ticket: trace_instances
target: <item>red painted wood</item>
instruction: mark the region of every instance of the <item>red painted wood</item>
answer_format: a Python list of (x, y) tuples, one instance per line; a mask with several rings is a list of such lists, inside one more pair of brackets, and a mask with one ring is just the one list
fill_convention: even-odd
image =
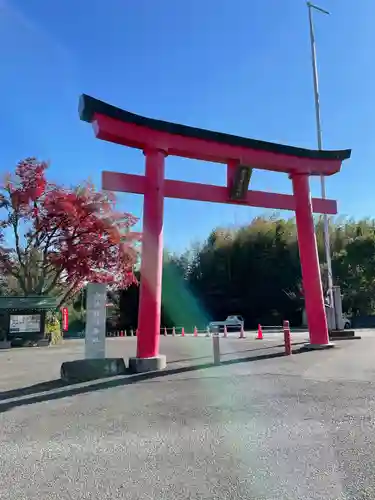
[(136, 194), (144, 194), (145, 192), (146, 180), (145, 176), (115, 172), (102, 171), (102, 189), (115, 192), (124, 192)]
[(293, 189), (296, 202), (296, 218), (299, 250), (303, 281), (306, 313), (311, 344), (321, 345), (325, 345), (329, 343), (329, 339), (322, 287), (314, 224), (310, 194), (309, 179), (307, 175), (294, 175), (292, 178)]
[[(249, 190), (246, 201), (234, 202), (229, 199), (228, 188), (221, 186), (209, 185), (197, 183), (172, 180), (165, 180), (164, 185), (164, 196), (168, 198), (174, 198), (218, 203), (233, 204), (281, 210), (295, 210), (295, 199), (293, 195), (282, 194), (259, 191)], [(145, 190), (145, 176), (104, 171), (102, 174), (102, 188), (111, 191), (126, 192), (138, 194), (144, 194)], [(337, 214), (337, 204), (335, 200), (315, 198), (312, 201), (314, 213), (325, 213), (331, 215)]]
[(255, 168), (287, 173), (307, 173), (311, 175), (331, 175), (340, 171), (341, 165), (341, 160), (326, 160), (296, 157), (283, 154), (230, 145), (196, 138), (176, 135), (149, 129), (148, 127), (126, 123), (96, 113), (94, 118), (93, 125), (97, 138), (119, 144), (144, 150), (149, 148), (163, 150), (169, 155), (228, 164), (228, 161), (236, 160), (243, 164)]
[(156, 356), (159, 352), (162, 272), (163, 242), (164, 168), (164, 152), (156, 150), (146, 152), (146, 189), (144, 195), (142, 244), (140, 295), (138, 318), (137, 358), (148, 358)]
[(227, 188), (231, 188), (232, 187), (233, 179), (235, 174), (235, 170), (237, 166), (240, 163), (236, 160), (229, 160), (227, 164)]

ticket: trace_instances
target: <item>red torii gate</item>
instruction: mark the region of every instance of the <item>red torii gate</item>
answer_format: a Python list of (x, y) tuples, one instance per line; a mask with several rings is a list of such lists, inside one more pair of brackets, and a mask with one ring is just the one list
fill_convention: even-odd
[[(342, 161), (350, 157), (351, 150), (333, 151), (317, 151), (260, 141), (139, 116), (85, 95), (81, 95), (79, 108), (81, 120), (92, 123), (97, 138), (130, 147), (142, 149), (146, 157), (145, 176), (108, 172), (102, 172), (102, 188), (108, 190), (144, 194), (142, 251), (140, 297), (137, 346), (137, 357), (129, 361), (135, 371), (145, 371), (165, 367), (165, 357), (159, 354), (163, 240), (163, 206), (165, 197), (222, 203), (234, 203), (249, 206), (287, 210), (295, 210), (300, 257), (311, 348), (330, 347), (323, 296), (313, 217), (313, 212), (331, 214), (337, 214), (336, 201), (316, 198), (311, 200), (309, 181), (310, 175), (332, 175), (340, 171)], [(176, 156), (227, 164), (227, 187), (164, 179), (164, 162), (167, 155)], [(288, 174), (292, 181), (293, 195), (247, 190), (252, 168), (274, 171)]]

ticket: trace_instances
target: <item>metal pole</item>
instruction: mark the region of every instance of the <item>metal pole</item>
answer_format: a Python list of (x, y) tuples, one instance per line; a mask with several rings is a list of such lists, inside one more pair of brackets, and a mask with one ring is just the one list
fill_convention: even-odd
[[(324, 14), (329, 15), (329, 12), (308, 2), (307, 3), (309, 16), (310, 36), (314, 88), (315, 111), (316, 115), (316, 124), (318, 149), (322, 150), (322, 136), (320, 110), (319, 89), (318, 80), (318, 72), (316, 58), (316, 50), (314, 28), (312, 14), (312, 8)], [(325, 254), (328, 276), (328, 293), (330, 306), (334, 307), (332, 287), (333, 287), (333, 283), (332, 266), (330, 250), (329, 233), (329, 227), (328, 214), (323, 214), (323, 230)], [(322, 174), (321, 178), (321, 195), (324, 200), (326, 197), (325, 178)]]
[(213, 347), (213, 351), (214, 365), (220, 365), (220, 340), (219, 333), (214, 333), (212, 337)]
[(81, 316), (81, 320), (83, 323), (84, 313), (83, 314), (84, 306), (84, 289), (82, 286), (81, 291), (81, 298), (80, 296), (81, 300), (80, 308)]

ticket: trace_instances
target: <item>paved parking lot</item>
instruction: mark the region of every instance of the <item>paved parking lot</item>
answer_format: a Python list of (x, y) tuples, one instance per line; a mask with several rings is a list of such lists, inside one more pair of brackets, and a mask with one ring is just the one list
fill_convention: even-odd
[[(0, 498), (5, 499), (207, 499), (320, 499), (369, 499), (375, 497), (374, 466), (375, 438), (374, 430), (375, 378), (375, 333), (365, 332), (361, 341), (340, 341), (334, 350), (282, 356), (281, 336), (264, 341), (240, 340), (235, 337), (221, 340), (223, 365), (212, 367), (212, 340), (204, 338), (161, 338), (161, 351), (167, 355), (169, 363), (167, 372), (148, 377), (126, 376), (63, 388), (58, 380), (61, 362), (83, 356), (83, 341), (67, 341), (62, 347), (18, 349), (0, 352), (0, 436), (2, 447), (0, 457)], [(108, 339), (108, 356), (135, 355), (136, 339)], [(304, 333), (294, 336), (295, 343), (304, 341)]]
[[(6, 351), (0, 351), (0, 390), (20, 388), (26, 386), (60, 378), (60, 367), (62, 362), (77, 359), (84, 357), (84, 339), (71, 339), (65, 341), (63, 345), (55, 347), (13, 349)], [(184, 337), (178, 336), (174, 338), (161, 336), (161, 352), (167, 356), (169, 368), (184, 367), (211, 364), (213, 360), (212, 347), (212, 339), (203, 335), (197, 338), (189, 335)], [(239, 339), (237, 334), (229, 334), (228, 338), (220, 338), (220, 345), (223, 362), (246, 356), (265, 355), (274, 348), (278, 352), (283, 353), (283, 339), (282, 334), (278, 333), (265, 334), (264, 341), (255, 341), (256, 332), (246, 332), (246, 339)], [(136, 355), (136, 338), (125, 337), (123, 338), (109, 338), (106, 342), (107, 357), (122, 357), (126, 359)], [(309, 339), (306, 332), (293, 334), (293, 340), (296, 345)]]

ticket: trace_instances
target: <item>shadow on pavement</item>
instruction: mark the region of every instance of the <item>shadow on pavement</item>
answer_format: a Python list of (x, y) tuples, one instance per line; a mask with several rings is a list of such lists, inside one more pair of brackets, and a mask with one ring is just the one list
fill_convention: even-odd
[[(40, 383), (27, 387), (6, 391), (0, 392), (0, 413), (10, 410), (16, 407), (48, 401), (55, 400), (105, 389), (129, 385), (134, 383), (156, 379), (166, 376), (192, 372), (212, 368), (220, 368), (220, 366), (226, 366), (249, 362), (255, 362), (268, 359), (285, 357), (284, 352), (276, 352), (256, 355), (251, 357), (244, 357), (221, 361), (219, 366), (215, 366), (213, 362), (181, 367), (171, 368), (162, 371), (137, 374), (131, 374), (109, 379), (102, 379), (98, 382), (88, 382), (83, 385), (74, 384), (74, 386), (66, 384), (59, 379)], [(6, 401), (15, 398), (20, 398), (26, 396), (32, 396), (28, 398), (11, 401)], [(294, 355), (300, 354), (304, 351), (297, 350), (293, 350)], [(55, 390), (57, 392), (45, 392)], [(189, 360), (194, 361), (194, 357)]]
[[(273, 349), (278, 348), (283, 348), (285, 344), (276, 344), (278, 345), (266, 346), (268, 347), (263, 347), (252, 349), (241, 350), (235, 351), (231, 351), (227, 353), (221, 353), (221, 357), (226, 356), (248, 352), (252, 352), (256, 351)], [(212, 358), (212, 355), (206, 355), (206, 356), (186, 358), (170, 361), (168, 363), (169, 365), (177, 363), (184, 362), (193, 361), (203, 359)], [(306, 342), (303, 342), (299, 343), (294, 343), (293, 345), (305, 344), (304, 343)], [(1, 392), (0, 394), (0, 400), (1, 398)], [(223, 362), (220, 363), (223, 364)]]

